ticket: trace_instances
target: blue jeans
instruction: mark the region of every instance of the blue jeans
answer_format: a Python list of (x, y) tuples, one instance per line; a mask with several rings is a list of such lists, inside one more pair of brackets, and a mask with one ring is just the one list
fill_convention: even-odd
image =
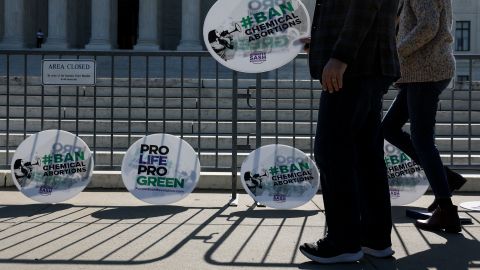
[(340, 92), (332, 94), (323, 91), (320, 101), (319, 115), (315, 143), (315, 160), (321, 171), (321, 182), (329, 240), (338, 248), (345, 251), (357, 252), (362, 245), (378, 249), (383, 249), (391, 245), (391, 240), (390, 236), (392, 227), (390, 197), (383, 151), (383, 137), (381, 133), (381, 120), (382, 98), (394, 79), (385, 77), (366, 77), (345, 80), (343, 88)]
[[(439, 96), (448, 85), (451, 80), (444, 80), (437, 82), (428, 82), (399, 84), (400, 91), (382, 122), (384, 137), (391, 143), (396, 146), (408, 155), (416, 162), (422, 166), (424, 170), (436, 198), (450, 198), (451, 194), (447, 180), (444, 167), (437, 148), (435, 144), (435, 132), (436, 114), (439, 100)], [(410, 134), (401, 129), (410, 119)]]

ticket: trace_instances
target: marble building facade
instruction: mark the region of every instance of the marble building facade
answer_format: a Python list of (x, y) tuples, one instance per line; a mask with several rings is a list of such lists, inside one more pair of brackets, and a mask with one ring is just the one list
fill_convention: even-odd
[[(0, 48), (34, 48), (36, 44), (35, 33), (40, 29), (45, 33), (46, 41), (42, 48), (51, 49), (98, 49), (102, 50), (119, 49), (158, 50), (203, 50), (201, 31), (204, 19), (210, 7), (214, 4), (216, 0), (60, 0), (0, 0)], [(304, 0), (308, 7), (312, 9), (314, 0)], [(270, 2), (276, 0), (254, 0)]]

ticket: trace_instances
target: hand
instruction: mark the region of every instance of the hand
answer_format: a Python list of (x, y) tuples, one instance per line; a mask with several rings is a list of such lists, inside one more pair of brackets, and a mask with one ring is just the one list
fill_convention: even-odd
[(301, 41), (304, 45), (304, 51), (307, 53), (309, 53), (310, 50), (311, 38), (309, 37), (305, 38), (300, 39), (300, 43)]
[(336, 59), (331, 58), (324, 68), (322, 76), (322, 85), (325, 91), (332, 93), (340, 91), (343, 87), (343, 76), (346, 70), (348, 65)]

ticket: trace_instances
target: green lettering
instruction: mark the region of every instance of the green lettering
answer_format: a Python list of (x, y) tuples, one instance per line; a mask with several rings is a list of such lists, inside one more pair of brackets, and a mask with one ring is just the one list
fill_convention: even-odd
[(270, 8), (269, 13), (269, 19), (271, 19), (277, 16), (281, 16), (281, 12), (280, 14), (275, 8)]
[(288, 3), (282, 4), (279, 5), (281, 10), (282, 10), (283, 15), (284, 14), (288, 14), (286, 13), (293, 12), (294, 10), (294, 9), (291, 2), (286, 2)]
[(391, 165), (390, 160), (388, 157), (385, 157), (384, 159), (386, 166), (387, 166)]
[(179, 187), (184, 188), (184, 179), (180, 179), (179, 181), (179, 179), (175, 179), (175, 187)]
[(291, 172), (300, 171), (300, 170), (295, 164), (291, 164), (290, 171)]
[(394, 156), (390, 156), (390, 160), (393, 165), (399, 164), (400, 162), (400, 161), (396, 155)]
[(165, 187), (166, 185), (166, 178), (162, 177), (159, 177), (158, 179), (157, 186), (160, 187)]
[(166, 187), (172, 188), (173, 186), (174, 188), (174, 180), (176, 179), (172, 178), (167, 178), (166, 181)]
[(288, 166), (279, 166), (281, 173), (288, 173), (289, 171), (289, 170)]
[(73, 161), (74, 160), (71, 154), (69, 153), (68, 152), (65, 156), (64, 162), (66, 162)]
[(299, 163), (300, 169), (300, 170), (304, 171), (305, 170), (309, 170), (310, 168), (309, 164), (307, 163)]
[(253, 15), (257, 23), (258, 24), (262, 23), (268, 20), (268, 18), (266, 17), (264, 12), (261, 12), (257, 13)]
[(75, 152), (75, 161), (84, 160), (85, 160), (84, 153), (85, 152), (81, 151), (79, 152)]
[(156, 177), (154, 177), (150, 176), (149, 178), (148, 176), (148, 186), (155, 186), (157, 185), (156, 181), (157, 181)]
[(409, 161), (410, 161), (410, 159), (405, 153), (401, 153), (400, 158), (400, 162)]
[(55, 154), (54, 157), (54, 162), (57, 163), (61, 163), (63, 160), (63, 156), (60, 154)]
[(147, 184), (146, 177), (144, 176), (139, 176), (137, 179), (137, 183), (140, 185), (144, 185)]

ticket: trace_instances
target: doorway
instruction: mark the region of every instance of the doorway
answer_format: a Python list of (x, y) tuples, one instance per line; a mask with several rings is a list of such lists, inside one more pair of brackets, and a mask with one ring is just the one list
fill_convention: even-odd
[(119, 49), (132, 49), (137, 42), (138, 36), (138, 27), (139, 5), (139, 0), (118, 0), (118, 28), (117, 33), (118, 41), (117, 39)]

